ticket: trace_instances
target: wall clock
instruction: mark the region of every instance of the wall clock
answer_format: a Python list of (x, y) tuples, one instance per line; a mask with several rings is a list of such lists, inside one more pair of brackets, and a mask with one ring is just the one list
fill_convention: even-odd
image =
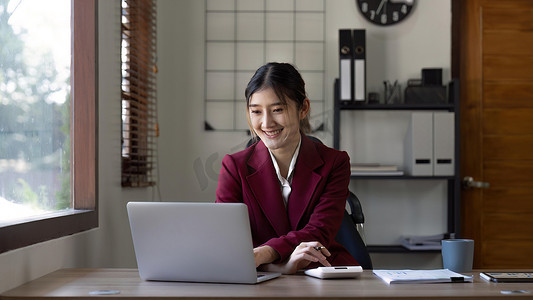
[(374, 24), (382, 26), (387, 26), (396, 24), (402, 21), (411, 14), (414, 6), (415, 0), (356, 0), (356, 4), (361, 14), (369, 21)]

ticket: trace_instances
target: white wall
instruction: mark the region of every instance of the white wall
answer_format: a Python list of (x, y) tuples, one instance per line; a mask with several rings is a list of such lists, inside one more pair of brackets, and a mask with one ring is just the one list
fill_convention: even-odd
[[(451, 1), (417, 1), (413, 14), (403, 22), (395, 26), (389, 27), (374, 26), (360, 18), (354, 1), (327, 1), (328, 27), (328, 79), (338, 77), (337, 56), (338, 43), (337, 30), (341, 28), (366, 28), (367, 92), (378, 92), (383, 102), (383, 81), (398, 82), (404, 89), (409, 79), (421, 79), (421, 68), (443, 68), (443, 83), (450, 81), (451, 51)], [(375, 245), (399, 244), (402, 236), (413, 235), (429, 235), (447, 232), (447, 181), (360, 180), (351, 182), (350, 189), (356, 193), (361, 200), (366, 217), (365, 230), (367, 243)], [(341, 148), (349, 153), (352, 162), (365, 163), (380, 163), (404, 165), (403, 140), (407, 130), (410, 112), (374, 111), (342, 111), (341, 116)], [(441, 258), (439, 253), (378, 254), (372, 253), (375, 267), (441, 267)], [(334, 94), (331, 89), (329, 95)]]
[[(158, 85), (160, 138), (159, 143), (160, 197), (165, 201), (213, 201), (216, 187), (216, 177), (223, 154), (240, 150), (248, 137), (243, 133), (216, 133), (203, 131), (204, 0), (158, 0)], [(57, 269), (67, 267), (136, 267), (125, 206), (128, 201), (152, 200), (157, 193), (151, 189), (122, 189), (120, 183), (120, 1), (99, 1), (99, 199), (100, 225), (98, 229), (9, 252), (0, 255), (0, 293)], [(450, 53), (450, 0), (419, 1), (413, 16), (397, 27), (379, 28), (362, 21), (352, 0), (326, 0), (326, 35), (327, 83), (332, 83), (338, 72), (337, 53), (337, 29), (342, 28), (367, 28), (367, 34), (369, 90), (378, 92), (384, 79), (405, 81), (410, 78), (418, 78), (421, 67), (441, 67), (445, 69), (444, 78), (449, 79)], [(440, 264), (440, 255), (416, 254), (373, 254), (375, 267), (434, 267)], [(375, 205), (364, 203), (366, 209), (377, 214), (391, 212), (387, 205), (377, 200)], [(328, 131), (316, 135), (331, 146), (331, 115)], [(350, 128), (353, 117), (343, 115), (343, 128)], [(328, 106), (332, 107), (332, 86), (326, 83), (328, 99)], [(382, 227), (373, 233), (368, 220), (367, 233), (378, 234), (386, 233)], [(366, 194), (365, 187), (351, 186), (359, 195)], [(367, 220), (376, 218), (367, 211)], [(387, 190), (387, 182), (381, 188)], [(349, 140), (346, 148), (352, 147)]]
[[(224, 154), (242, 149), (242, 144), (248, 137), (243, 133), (207, 132), (203, 130), (204, 112), (203, 96), (204, 40), (204, 1), (181, 1), (159, 0), (159, 52), (160, 70), (158, 83), (161, 138), (160, 142), (161, 180), (161, 192), (164, 200), (180, 199), (198, 201), (213, 201), (216, 188), (216, 177)], [(333, 81), (338, 75), (338, 28), (367, 28), (367, 69), (368, 91), (382, 93), (383, 80), (397, 80), (405, 87), (408, 79), (420, 78), (421, 69), (429, 67), (443, 68), (443, 79), (446, 83), (450, 78), (451, 46), (451, 5), (450, 0), (418, 1), (413, 15), (401, 24), (391, 27), (374, 26), (361, 19), (353, 0), (327, 0), (326, 8), (326, 98), (328, 127), (326, 132), (315, 134), (328, 145), (332, 144)], [(418, 181), (388, 181), (352, 182), (350, 188), (358, 194), (365, 208), (367, 241), (373, 244), (397, 244), (402, 235), (418, 235), (442, 233), (446, 230), (446, 182)], [(342, 112), (342, 131), (341, 148), (348, 151), (353, 161), (392, 163), (403, 164), (403, 138), (407, 129), (408, 114), (404, 112), (399, 114), (388, 112)], [(440, 266), (440, 254), (416, 254), (410, 253), (397, 260), (398, 254), (372, 254), (377, 266), (397, 266), (396, 260), (408, 266)], [(176, 18), (188, 26), (169, 26)], [(163, 117), (170, 112), (174, 117)], [(392, 121), (391, 127), (386, 123)]]

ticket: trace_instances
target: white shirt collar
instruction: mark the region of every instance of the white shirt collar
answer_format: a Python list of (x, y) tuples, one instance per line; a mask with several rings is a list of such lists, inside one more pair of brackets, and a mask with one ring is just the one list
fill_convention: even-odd
[(280, 172), (279, 166), (276, 159), (270, 150), (267, 148), (271, 157), (274, 166), (276, 171), (276, 173), (282, 189), (282, 195), (286, 204), (291, 191), (292, 177), (293, 173), (296, 162), (298, 157), (301, 144), (301, 136), (299, 142), (291, 160), (288, 173), (287, 178), (283, 177)]
[[(296, 163), (298, 156), (301, 144), (301, 136), (298, 144), (296, 148), (290, 163), (287, 178), (288, 181), (292, 182), (292, 174), (294, 170), (294, 167)], [(274, 165), (278, 178), (282, 183), (283, 176), (281, 176), (279, 166), (276, 159), (270, 149), (267, 148), (268, 150)]]

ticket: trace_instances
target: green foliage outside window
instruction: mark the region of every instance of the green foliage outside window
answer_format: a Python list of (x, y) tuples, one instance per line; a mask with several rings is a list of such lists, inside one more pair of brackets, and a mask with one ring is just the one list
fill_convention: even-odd
[[(15, 204), (26, 204), (36, 209), (48, 211), (71, 208), (70, 162), (71, 158), (70, 141), (70, 79), (60, 75), (65, 71), (59, 68), (50, 50), (44, 50), (40, 53), (33, 52), (29, 53), (27, 45), (27, 34), (25, 30), (12, 25), (12, 18), (24, 1), (0, 0), (0, 198)], [(37, 3), (42, 1), (33, 1), (32, 5)], [(53, 41), (54, 37), (48, 37)]]

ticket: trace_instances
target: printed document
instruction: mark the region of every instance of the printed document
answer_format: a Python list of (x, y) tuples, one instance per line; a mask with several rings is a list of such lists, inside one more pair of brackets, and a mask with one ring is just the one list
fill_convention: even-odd
[(426, 270), (412, 270), (408, 269), (406, 270), (374, 270), (373, 273), (380, 278), (389, 284), (394, 283), (432, 283), (455, 282), (473, 282), (473, 276), (466, 276), (446, 269)]

